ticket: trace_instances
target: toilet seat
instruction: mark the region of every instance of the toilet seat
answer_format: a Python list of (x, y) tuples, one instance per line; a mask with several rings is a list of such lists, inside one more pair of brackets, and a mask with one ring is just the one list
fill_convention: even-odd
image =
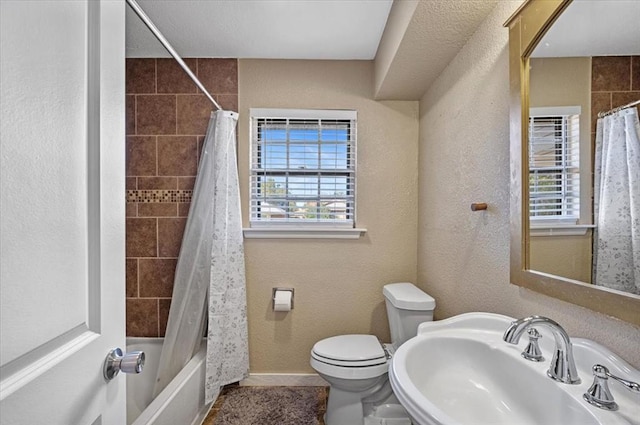
[(327, 338), (317, 342), (312, 349), (312, 355), (321, 361), (338, 366), (351, 367), (358, 367), (378, 365), (382, 363), (386, 363), (387, 359), (382, 345), (375, 336), (371, 335), (355, 334), (350, 335), (341, 335)]
[(374, 335), (341, 335), (322, 340), (316, 343), (311, 352), (311, 359), (312, 367), (322, 374), (338, 378), (349, 379), (365, 379), (377, 377), (385, 374), (388, 370), (388, 360), (382, 345)]

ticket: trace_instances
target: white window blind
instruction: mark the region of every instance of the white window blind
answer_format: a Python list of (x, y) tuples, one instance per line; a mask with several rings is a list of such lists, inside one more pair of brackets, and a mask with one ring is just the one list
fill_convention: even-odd
[(252, 132), (251, 137), (250, 221), (252, 226), (271, 225), (306, 225), (344, 227), (354, 227), (355, 218), (356, 146), (356, 111), (287, 110), (251, 109)]
[(548, 220), (569, 221), (576, 224), (580, 217), (580, 183), (579, 142), (579, 108), (532, 108), (529, 123), (529, 186), (530, 194), (529, 198), (530, 216), (532, 220)]

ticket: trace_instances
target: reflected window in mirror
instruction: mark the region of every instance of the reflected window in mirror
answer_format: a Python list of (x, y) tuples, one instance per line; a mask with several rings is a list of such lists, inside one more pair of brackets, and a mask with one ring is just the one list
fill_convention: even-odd
[(580, 106), (573, 107), (535, 108), (530, 109), (529, 126), (529, 193), (530, 222), (532, 228), (543, 228), (560, 224), (575, 225), (580, 221), (580, 147), (579, 140)]

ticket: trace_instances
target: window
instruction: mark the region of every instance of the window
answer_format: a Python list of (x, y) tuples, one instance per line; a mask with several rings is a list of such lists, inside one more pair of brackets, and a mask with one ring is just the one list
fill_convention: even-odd
[(353, 228), (355, 223), (356, 149), (356, 111), (251, 109), (250, 223), (252, 227), (266, 226), (283, 228), (300, 226), (320, 228)]
[(560, 108), (531, 108), (529, 123), (529, 195), (530, 217), (532, 226), (554, 223), (577, 224), (580, 217), (579, 117), (580, 107), (562, 107)]

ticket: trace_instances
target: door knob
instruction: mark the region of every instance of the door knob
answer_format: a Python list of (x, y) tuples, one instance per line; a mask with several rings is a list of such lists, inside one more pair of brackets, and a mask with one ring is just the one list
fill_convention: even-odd
[(109, 352), (105, 360), (103, 370), (103, 375), (106, 381), (110, 381), (121, 371), (124, 373), (133, 373), (137, 374), (142, 372), (145, 360), (145, 355), (143, 351), (134, 351), (124, 354), (120, 348), (115, 348)]

